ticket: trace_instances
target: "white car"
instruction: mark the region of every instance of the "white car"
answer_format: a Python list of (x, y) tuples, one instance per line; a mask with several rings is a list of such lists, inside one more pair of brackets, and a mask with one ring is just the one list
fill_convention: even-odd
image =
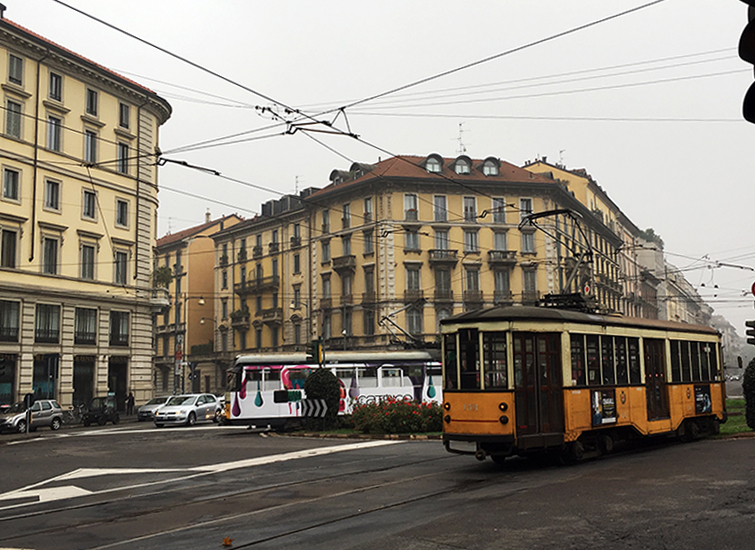
[(167, 424), (192, 426), (198, 422), (217, 422), (221, 409), (221, 405), (213, 394), (187, 394), (185, 395), (173, 396), (161, 407), (154, 412), (154, 422), (157, 427), (162, 427)]

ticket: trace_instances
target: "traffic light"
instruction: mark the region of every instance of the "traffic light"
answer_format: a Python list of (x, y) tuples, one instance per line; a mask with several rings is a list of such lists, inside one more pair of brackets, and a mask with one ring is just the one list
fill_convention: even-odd
[[(749, 63), (755, 65), (755, 0), (741, 0), (748, 5), (748, 22), (740, 38), (738, 50), (740, 58)], [(743, 117), (750, 122), (755, 123), (755, 82), (747, 91), (743, 103)]]
[(747, 344), (755, 345), (755, 320), (750, 320), (745, 322), (746, 327), (748, 327), (748, 330), (746, 330), (747, 340)]
[(318, 338), (319, 339), (309, 342), (307, 345), (306, 357), (307, 363), (313, 363), (322, 364), (322, 340)]

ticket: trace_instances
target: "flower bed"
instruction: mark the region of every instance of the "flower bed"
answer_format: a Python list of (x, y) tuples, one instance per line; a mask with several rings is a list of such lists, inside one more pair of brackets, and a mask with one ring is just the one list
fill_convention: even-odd
[(411, 433), (438, 432), (442, 431), (442, 408), (436, 403), (418, 403), (413, 401), (388, 398), (376, 402), (359, 404), (354, 407), (352, 415), (352, 421), (355, 429), (360, 432), (374, 434), (388, 434)]

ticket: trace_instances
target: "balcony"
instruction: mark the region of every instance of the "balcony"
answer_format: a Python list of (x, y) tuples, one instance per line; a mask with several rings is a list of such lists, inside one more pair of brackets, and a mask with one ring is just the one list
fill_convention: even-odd
[(320, 309), (323, 310), (327, 310), (332, 309), (332, 300), (331, 296), (326, 298), (321, 298), (320, 301)]
[(404, 290), (404, 302), (414, 302), (420, 300), (424, 298), (424, 294), (423, 290), (414, 289), (410, 290)]
[(59, 330), (55, 328), (50, 329), (42, 328), (35, 328), (35, 342), (40, 343), (52, 343), (57, 344), (59, 341)]
[(277, 242), (270, 242), (269, 245), (269, 254), (273, 254), (279, 252), (279, 243)]
[(539, 301), (540, 297), (540, 292), (535, 290), (524, 290), (522, 293), (522, 303), (526, 305), (535, 305)]
[(453, 290), (449, 289), (438, 289), (436, 288), (434, 292), (434, 302), (454, 302), (454, 297)]
[(218, 261), (220, 266), (222, 267), (226, 267), (227, 266), (229, 262), (227, 254), (224, 254), (220, 256)]
[(363, 223), (371, 223), (373, 220), (373, 216), (372, 212), (364, 212), (363, 215)]
[(255, 259), (261, 258), (263, 254), (263, 250), (262, 245), (255, 245), (252, 249), (252, 257)]
[(151, 291), (150, 303), (153, 310), (159, 310), (170, 306), (170, 296), (168, 290), (164, 288), (153, 288)]
[(239, 295), (256, 294), (269, 290), (274, 290), (279, 288), (280, 284), (280, 279), (278, 275), (275, 275), (266, 277), (244, 281), (234, 285), (234, 292)]
[(97, 335), (95, 331), (75, 331), (74, 336), (74, 343), (77, 345), (96, 345), (96, 337)]
[(277, 325), (281, 324), (283, 319), (282, 308), (280, 307), (271, 308), (262, 310), (262, 319), (263, 323), (271, 325)]
[(457, 254), (458, 254), (458, 250), (438, 249), (432, 249), (428, 251), (429, 253), (429, 263), (432, 265), (451, 266), (451, 267), (455, 266), (458, 261)]
[(109, 345), (112, 346), (127, 347), (129, 344), (129, 334), (127, 333), (115, 332), (111, 332), (109, 339)]
[(488, 253), (488, 261), (491, 266), (512, 266), (516, 264), (516, 250), (490, 250)]
[(376, 294), (373, 290), (373, 292), (366, 292), (362, 294), (362, 303), (365, 304), (372, 304), (376, 303)]
[(325, 234), (330, 233), (330, 228), (329, 224), (325, 223), (324, 222), (321, 226), (321, 230), (322, 234)]
[(346, 295), (342, 295), (341, 298), (341, 304), (344, 306), (351, 305), (354, 303), (354, 299), (353, 294), (348, 294)]
[(299, 236), (292, 236), (290, 239), (290, 248), (293, 249), (299, 248), (301, 245), (301, 237)]
[(496, 290), (494, 293), (494, 303), (497, 305), (509, 305), (513, 304), (513, 296), (510, 290)]
[(356, 267), (356, 255), (346, 255), (344, 256), (336, 257), (332, 258), (332, 266), (335, 271), (340, 273), (346, 271), (355, 271)]
[(483, 304), (483, 295), (482, 291), (476, 290), (467, 290), (463, 292), (463, 301), (466, 303)]
[(247, 309), (246, 311), (237, 311), (231, 314), (231, 325), (233, 329), (240, 330), (248, 330), (250, 326), (250, 315)]
[(418, 213), (417, 209), (409, 209), (405, 210), (405, 215), (404, 217), (405, 221), (418, 221)]
[(239, 262), (243, 262), (247, 260), (247, 249), (243, 248), (239, 250), (238, 255), (238, 260)]
[(347, 229), (350, 228), (351, 224), (350, 225), (351, 219), (350, 217), (344, 217), (341, 219), (342, 223), (342, 227), (343, 229)]
[(19, 332), (19, 328), (12, 326), (0, 326), (0, 341), (5, 342), (18, 342)]

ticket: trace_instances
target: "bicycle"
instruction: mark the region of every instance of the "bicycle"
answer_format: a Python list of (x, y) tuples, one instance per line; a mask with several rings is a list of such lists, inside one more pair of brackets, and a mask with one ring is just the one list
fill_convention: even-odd
[(63, 424), (78, 424), (82, 423), (84, 414), (86, 409), (85, 404), (80, 404), (75, 406), (71, 406), (68, 410), (64, 411), (63, 416)]

